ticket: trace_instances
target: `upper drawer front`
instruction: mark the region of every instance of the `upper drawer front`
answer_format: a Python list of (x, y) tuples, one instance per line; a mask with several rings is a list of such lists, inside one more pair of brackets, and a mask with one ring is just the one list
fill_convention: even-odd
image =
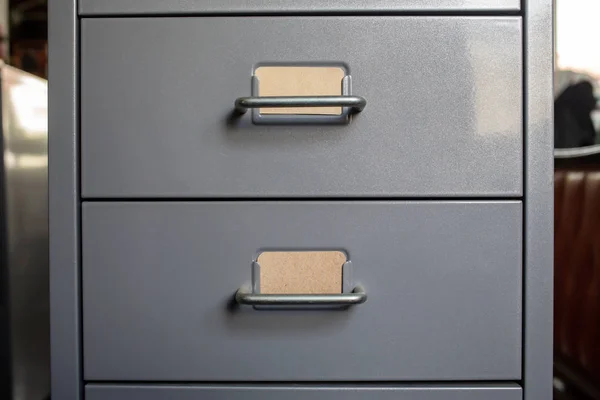
[[(519, 196), (522, 192), (522, 67), (520, 18), (446, 17), (218, 17), (206, 18), (83, 19), (82, 24), (81, 142), (82, 158), (82, 189), (84, 197), (114, 197), (423, 196)], [(352, 79), (352, 94), (366, 97), (367, 107), (347, 124), (303, 124), (255, 125), (249, 112), (240, 117), (232, 114), (235, 98), (250, 95), (252, 69), (265, 63), (305, 64), (309, 62), (342, 64)]]
[[(514, 380), (521, 378), (521, 241), (521, 204), (517, 202), (498, 203), (376, 202), (118, 202), (84, 203), (82, 217), (84, 372), (87, 380), (168, 381), (225, 381)], [(366, 302), (347, 309), (321, 310), (255, 310), (249, 306), (234, 306), (233, 294), (257, 276), (253, 263), (260, 251), (295, 250), (344, 250), (350, 263), (343, 275), (349, 289), (363, 285), (368, 297)], [(259, 290), (267, 280), (260, 274)]]
[(364, 12), (433, 11), (437, 12), (450, 11), (474, 11), (478, 10), (493, 11), (515, 11), (520, 9), (520, 0), (369, 0), (331, 0), (318, 2), (310, 0), (214, 0), (79, 0), (80, 14), (86, 15), (161, 14), (221, 13), (281, 13), (340, 12), (351, 11)]
[(155, 385), (143, 386), (121, 385), (87, 385), (85, 390), (86, 400), (224, 400), (314, 400), (447, 400), (522, 400), (522, 389), (516, 385), (472, 385), (452, 386), (454, 385), (395, 387), (373, 387), (297, 386), (184, 386), (161, 386)]

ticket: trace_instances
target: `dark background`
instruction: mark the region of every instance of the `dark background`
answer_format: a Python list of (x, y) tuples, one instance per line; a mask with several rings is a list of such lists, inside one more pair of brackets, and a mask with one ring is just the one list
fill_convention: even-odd
[(3, 26), (1, 34), (4, 42), (9, 44), (9, 56), (1, 55), (9, 64), (47, 79), (47, 0), (9, 0), (9, 16), (8, 39), (6, 30)]

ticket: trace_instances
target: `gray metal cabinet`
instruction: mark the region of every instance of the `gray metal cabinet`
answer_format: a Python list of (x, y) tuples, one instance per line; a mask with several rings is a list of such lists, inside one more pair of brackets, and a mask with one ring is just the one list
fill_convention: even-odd
[[(286, 202), (134, 203), (85, 203), (82, 212), (84, 375), (89, 380), (166, 381), (247, 381), (486, 380), (521, 379), (522, 268), (521, 204), (517, 202), (500, 203), (454, 202)], [(255, 310), (251, 307), (230, 307), (236, 290), (252, 280), (252, 264), (263, 249), (340, 249), (348, 255), (348, 287), (363, 286), (368, 296), (366, 303), (342, 310)]]
[(362, 400), (366, 399), (383, 400), (522, 400), (522, 389), (514, 384), (502, 385), (475, 385), (383, 386), (350, 386), (346, 387), (334, 386), (238, 386), (157, 386), (107, 385), (88, 385), (85, 390), (87, 400), (195, 400), (200, 399), (209, 400), (278, 400), (282, 399), (293, 400), (306, 400), (310, 399), (329, 400)]
[[(177, 197), (472, 196), (517, 196), (522, 194), (523, 161), (522, 130), (522, 26), (520, 17), (207, 17), (199, 18), (84, 19), (81, 26), (81, 167), (83, 196), (90, 198), (131, 197)], [(252, 69), (265, 63), (325, 62), (344, 66), (352, 79), (352, 93), (365, 97), (368, 106), (347, 124), (301, 124), (255, 125), (250, 115), (232, 116), (235, 98), (250, 95)], [(321, 36), (328, 39), (315, 46)]]
[(419, 11), (441, 12), (446, 11), (518, 11), (521, 4), (520, 0), (378, 0), (374, 1), (348, 0), (334, 0), (322, 1), (300, 0), (192, 0), (80, 0), (80, 12), (84, 15), (121, 15), (140, 14), (144, 15), (161, 14), (227, 13), (285, 13), (340, 12), (385, 13)]
[[(52, 397), (60, 400), (273, 399), (545, 400), (552, 396), (552, 0), (373, 0), (369, 1), (53, 0), (50, 6), (49, 173)], [(345, 255), (341, 288), (334, 293), (262, 293), (258, 255), (265, 251), (335, 250)], [(343, 71), (332, 96), (278, 97), (276, 106), (337, 106), (342, 112), (335, 115), (262, 113), (275, 102), (264, 94), (256, 69), (284, 65), (334, 66)]]

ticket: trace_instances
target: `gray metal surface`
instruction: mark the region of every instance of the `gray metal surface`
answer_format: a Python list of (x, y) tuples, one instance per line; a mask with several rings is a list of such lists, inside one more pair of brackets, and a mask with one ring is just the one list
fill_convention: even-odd
[[(85, 197), (166, 197), (373, 196), (517, 196), (522, 194), (523, 145), (522, 126), (522, 19), (516, 17), (196, 17), (192, 18), (143, 18), (91, 19), (82, 21), (82, 156), (82, 190)], [(352, 92), (365, 97), (370, 104), (347, 125), (253, 125), (250, 116), (232, 116), (233, 99), (250, 94), (252, 67), (259, 62), (283, 62), (332, 61), (346, 63), (352, 78)]]
[[(89, 380), (190, 381), (451, 380), (516, 380), (521, 377), (522, 213), (520, 202), (174, 202), (87, 202), (83, 204), (82, 238), (85, 378)], [(344, 310), (302, 310), (268, 311), (236, 306), (233, 297), (240, 285), (251, 283), (252, 263), (262, 249), (339, 249), (345, 251), (352, 264), (353, 285), (361, 285), (370, 296), (364, 304)]]
[(80, 0), (80, 14), (87, 15), (159, 14), (220, 13), (300, 13), (323, 12), (347, 12), (351, 11), (367, 13), (377, 12), (412, 11), (433, 11), (437, 12), (446, 11), (472, 11), (476, 10), (495, 11), (514, 11), (520, 8), (520, 0), (373, 0), (369, 1), (351, 0), (308, 1), (286, 0), (262, 0), (258, 1), (238, 0), (96, 0)]
[[(43, 400), (50, 392), (49, 294), (48, 247), (48, 224), (47, 81), (0, 63), (2, 119), (0, 186), (0, 233), (2, 244), (0, 251), (0, 271), (6, 270), (0, 277), (0, 295), (7, 302), (0, 302), (0, 326), (8, 322), (8, 342), (10, 349), (7, 359), (10, 364), (7, 372), (10, 383), (3, 383), (4, 371), (0, 371), (0, 398), (4, 400)], [(1, 339), (0, 347), (6, 343)]]
[(385, 400), (521, 400), (522, 389), (515, 384), (499, 384), (491, 385), (463, 384), (461, 385), (397, 386), (350, 386), (346, 387), (332, 386), (263, 386), (259, 385), (235, 386), (162, 386), (158, 385), (146, 386), (124, 385), (87, 385), (85, 391), (87, 400), (219, 400), (225, 399), (232, 400), (305, 400), (311, 399), (328, 400), (362, 400), (366, 399)]
[(49, 4), (49, 123), (49, 193), (50, 271), (51, 353), (51, 383), (52, 399), (65, 400), (77, 400), (82, 398), (80, 351), (80, 326), (78, 250), (78, 194), (77, 151), (78, 147), (77, 122), (77, 106), (76, 89), (78, 85), (76, 4), (76, 0), (51, 0)]
[(526, 83), (526, 154), (525, 158), (526, 170), (525, 227), (525, 263), (526, 267), (524, 277), (525, 288), (524, 305), (524, 400), (552, 399), (553, 311), (553, 245), (554, 241), (553, 218), (554, 195), (553, 186), (553, 88), (553, 0), (529, 0), (525, 3)]

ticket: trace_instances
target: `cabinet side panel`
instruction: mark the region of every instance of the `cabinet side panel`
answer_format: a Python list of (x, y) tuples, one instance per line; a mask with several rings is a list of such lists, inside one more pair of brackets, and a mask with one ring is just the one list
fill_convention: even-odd
[(78, 247), (79, 218), (78, 213), (78, 187), (77, 90), (78, 82), (77, 59), (77, 24), (75, 0), (52, 0), (49, 4), (49, 186), (50, 276), (51, 332), (51, 390), (53, 399), (76, 400), (83, 398), (82, 394), (80, 366), (80, 329)]
[(525, 114), (526, 118), (525, 153), (525, 252), (524, 341), (524, 400), (552, 399), (553, 282), (553, 109), (553, 35), (552, 0), (529, 0), (524, 2), (525, 6), (525, 75), (526, 99)]

